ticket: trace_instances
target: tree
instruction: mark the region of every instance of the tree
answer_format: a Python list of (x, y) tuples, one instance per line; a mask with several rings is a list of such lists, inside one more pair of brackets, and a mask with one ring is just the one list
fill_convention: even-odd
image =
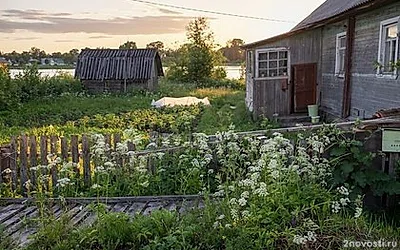
[(149, 49), (156, 49), (160, 51), (163, 51), (164, 49), (164, 43), (160, 41), (154, 41), (156, 42), (152, 42), (146, 45), (146, 48)]
[(243, 49), (240, 47), (244, 45), (244, 41), (241, 39), (235, 38), (233, 39), (228, 41), (226, 47), (221, 48), (220, 51), (224, 56), (227, 60), (229, 62), (244, 62), (245, 58), (245, 54)]
[[(216, 66), (220, 65), (222, 56), (219, 52), (215, 50), (214, 36), (212, 31), (210, 30), (207, 19), (203, 17), (201, 17), (190, 22), (187, 27), (187, 37), (190, 43), (186, 45), (182, 51), (186, 51), (187, 56), (181, 56), (182, 60), (186, 60), (186, 73), (184, 70), (186, 81), (194, 82), (198, 85), (201, 85), (213, 78)], [(223, 76), (225, 74), (221, 74), (221, 69), (218, 69), (218, 73)]]
[(135, 42), (131, 41), (128, 41), (123, 44), (119, 46), (119, 49), (137, 49), (137, 46)]

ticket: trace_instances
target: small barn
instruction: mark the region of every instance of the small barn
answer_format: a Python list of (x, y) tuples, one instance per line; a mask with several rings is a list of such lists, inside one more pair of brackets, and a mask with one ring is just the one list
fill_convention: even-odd
[(286, 116), (298, 113), (306, 113), (308, 105), (317, 104), (321, 113), (328, 117), (336, 118), (357, 119), (369, 118), (378, 110), (400, 107), (399, 75), (400, 61), (399, 33), (400, 29), (400, 0), (327, 0), (307, 17), (288, 32), (277, 36), (245, 45), (247, 59), (246, 86), (247, 90), (246, 101), (248, 109), (254, 112), (255, 116), (263, 115), (268, 117), (279, 116)]
[(156, 90), (158, 85), (158, 78), (164, 75), (160, 56), (157, 50), (153, 49), (85, 49), (79, 54), (75, 72), (75, 77), (80, 80), (88, 92), (93, 93), (112, 92), (116, 93), (121, 92), (126, 92), (133, 89), (145, 89), (151, 91)]

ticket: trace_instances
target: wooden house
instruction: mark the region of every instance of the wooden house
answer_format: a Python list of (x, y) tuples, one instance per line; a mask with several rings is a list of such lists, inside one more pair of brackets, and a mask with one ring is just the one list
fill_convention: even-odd
[(305, 112), (308, 105), (318, 104), (321, 112), (330, 116), (354, 119), (371, 117), (377, 110), (400, 107), (399, 52), (399, 31), (400, 1), (386, 0), (327, 0), (318, 8), (289, 32), (244, 46), (247, 52), (247, 63), (246, 84), (247, 88), (246, 101), (248, 109), (256, 115), (275, 116), (286, 116), (291, 114)]
[(87, 90), (92, 93), (111, 92), (126, 92), (134, 88), (146, 89), (153, 92), (158, 86), (158, 78), (164, 75), (160, 56), (157, 50), (151, 49), (85, 49), (79, 54), (74, 77), (79, 78)]

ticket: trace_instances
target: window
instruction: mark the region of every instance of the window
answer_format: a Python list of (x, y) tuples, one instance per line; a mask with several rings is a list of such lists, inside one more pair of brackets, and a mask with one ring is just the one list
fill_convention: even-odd
[(384, 21), (381, 24), (380, 35), (380, 39), (378, 61), (378, 74), (393, 74), (397, 73), (397, 67), (393, 66), (399, 61), (399, 35), (398, 37), (399, 29), (399, 17), (397, 17), (392, 19)]
[(343, 77), (345, 72), (345, 65), (346, 45), (347, 41), (346, 36), (346, 32), (345, 32), (337, 35), (336, 42), (336, 55), (335, 74), (342, 77)]
[(286, 49), (268, 49), (266, 50), (261, 50), (257, 51), (257, 65), (256, 63), (257, 70), (256, 70), (258, 78), (266, 78), (283, 77), (287, 77), (288, 75), (289, 55), (289, 51)]

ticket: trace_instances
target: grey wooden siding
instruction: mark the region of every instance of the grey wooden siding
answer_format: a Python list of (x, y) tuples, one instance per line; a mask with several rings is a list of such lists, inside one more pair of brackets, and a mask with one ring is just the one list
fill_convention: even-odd
[[(292, 90), (293, 88), (291, 80), (291, 71), (288, 80), (288, 90), (282, 90), (282, 79), (260, 80), (254, 79), (254, 107), (255, 115), (264, 115), (270, 118), (275, 112), (281, 116), (291, 114)], [(289, 49), (290, 53), (290, 66), (299, 64), (314, 63), (318, 63), (318, 71), (317, 84), (321, 82), (322, 78), (322, 74), (320, 74), (321, 60), (321, 29), (316, 29), (311, 31), (305, 32), (282, 40), (257, 47), (255, 50), (261, 49), (285, 47)], [(319, 99), (319, 91), (317, 86), (317, 99)]]
[[(389, 108), (400, 107), (400, 79), (394, 79), (380, 78), (375, 75), (376, 71), (373, 64), (378, 58), (380, 22), (400, 15), (400, 1), (399, 2), (356, 16), (356, 29), (353, 56), (352, 74), (351, 107), (351, 112), (352, 118), (367, 118), (372, 116), (377, 110)], [(323, 37), (322, 56), (323, 60), (322, 67), (321, 108), (325, 111), (336, 116), (341, 116), (344, 79), (335, 76), (336, 47), (336, 34), (346, 31), (346, 21), (341, 21), (336, 23), (324, 26), (323, 31)]]
[(322, 33), (323, 37), (322, 42), (322, 83), (320, 87), (321, 94), (320, 99), (321, 109), (335, 116), (341, 116), (343, 94), (344, 78), (339, 77), (335, 75), (336, 51), (336, 42), (337, 34), (344, 32), (346, 32), (347, 21), (342, 21), (337, 23), (330, 25), (324, 27)]

